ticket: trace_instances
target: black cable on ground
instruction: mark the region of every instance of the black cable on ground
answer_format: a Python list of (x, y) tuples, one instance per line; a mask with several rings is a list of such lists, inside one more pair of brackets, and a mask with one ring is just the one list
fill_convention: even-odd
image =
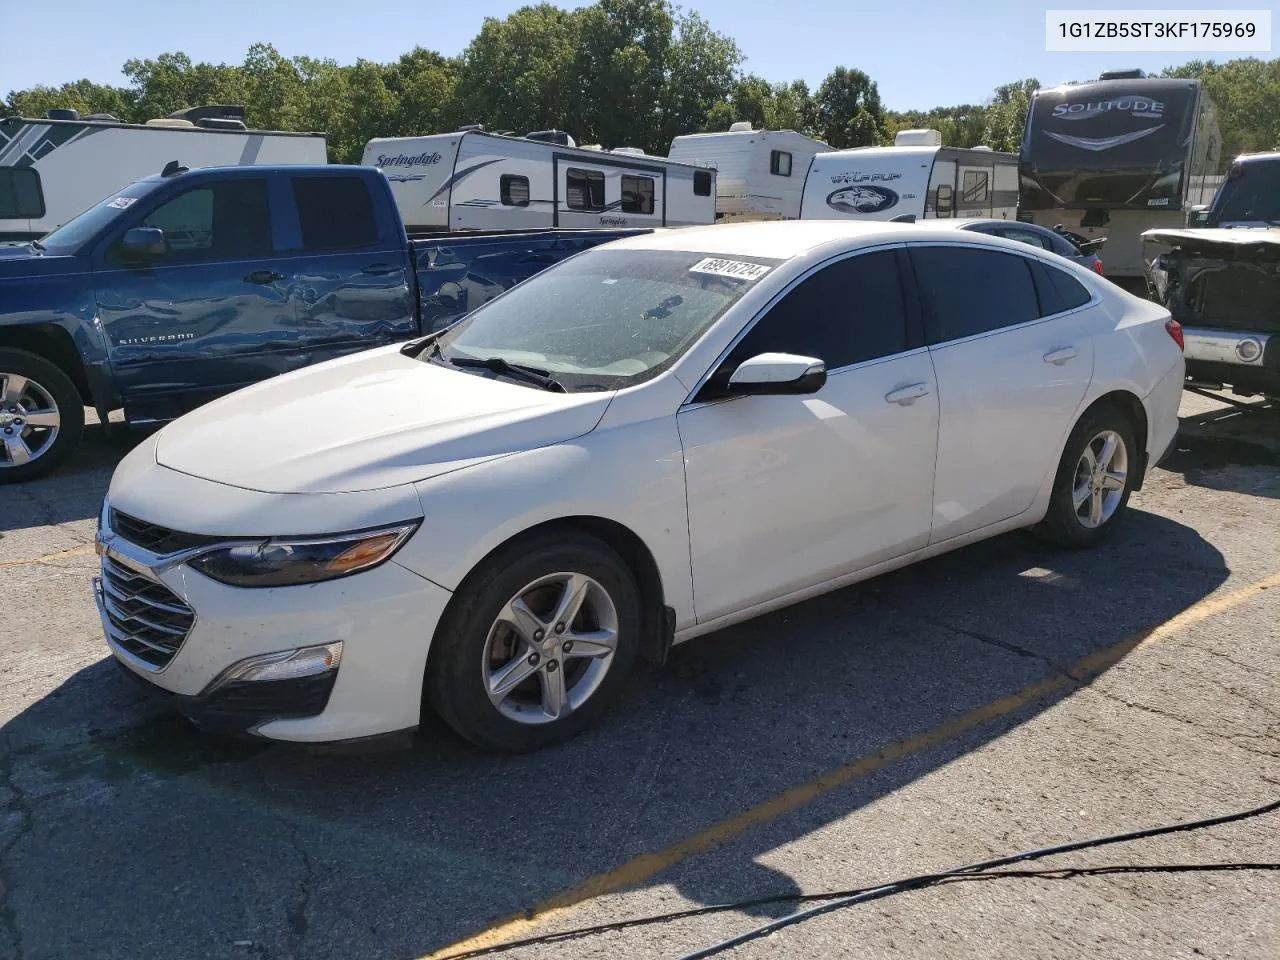
[(1026, 852), (937, 873), (924, 875), (866, 888), (810, 894), (785, 893), (559, 931), (445, 955), (441, 960), (467, 960), (526, 947), (579, 939), (603, 933), (786, 902), (799, 903), (827, 901), (819, 907), (796, 913), (682, 958), (686, 960), (710, 956), (819, 914), (896, 893), (955, 882), (1017, 878), (1068, 879), (1076, 877), (1128, 873), (1217, 872), (1251, 870), (1280, 870), (1280, 863), (1219, 863), (1155, 865), (1151, 866), (1117, 865), (1050, 870), (985, 872), (1000, 866), (1037, 859), (1078, 850), (1178, 832), (1197, 830), (1260, 816), (1280, 809), (1280, 799), (1256, 808), (1212, 818), (1091, 839)]
[(997, 867), (1040, 859), (1075, 851), (1180, 832), (1203, 829), (1264, 815), (1280, 809), (1280, 798), (1267, 804), (1244, 811), (1201, 820), (1078, 841), (979, 862), (936, 874), (918, 876), (857, 892), (770, 922), (706, 948), (685, 955), (679, 960), (701, 960), (823, 914), (907, 891), (937, 884), (955, 877), (980, 874)]

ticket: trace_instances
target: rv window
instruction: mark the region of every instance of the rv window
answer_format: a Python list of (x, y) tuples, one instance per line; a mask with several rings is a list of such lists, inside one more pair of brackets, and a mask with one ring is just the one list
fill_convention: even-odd
[(771, 174), (790, 178), (792, 170), (792, 153), (775, 150), (771, 152), (770, 168)]
[(528, 178), (520, 175), (503, 174), (500, 179), (500, 192), (502, 205), (510, 206), (527, 207), (530, 203), (530, 187)]
[(953, 188), (946, 183), (937, 187), (931, 199), (936, 218), (950, 218), (953, 214)]
[(45, 215), (45, 206), (39, 172), (32, 168), (0, 167), (0, 219), (39, 219)]
[(366, 181), (362, 177), (342, 176), (295, 176), (292, 180), (293, 193), (297, 206), (304, 248), (312, 250), (339, 250), (363, 248), (378, 244), (378, 229), (373, 204)]
[(695, 196), (711, 196), (712, 179), (711, 174), (706, 171), (695, 171), (693, 177), (693, 188)]
[(621, 179), (621, 210), (627, 213), (654, 214), (654, 198), (655, 182), (653, 178), (628, 175), (623, 175)]
[(166, 201), (143, 220), (141, 226), (159, 228), (164, 232), (167, 248), (164, 259), (168, 261), (204, 260), (233, 260), (270, 254), (273, 248), (267, 185), (265, 179), (233, 179), (205, 186), (196, 186)]
[(753, 356), (768, 352), (783, 352), (822, 359), (830, 370), (899, 353), (907, 350), (907, 324), (895, 251), (882, 251), (849, 257), (815, 272), (790, 291), (748, 333), (731, 354), (725, 365), (731, 369)]
[(988, 197), (989, 173), (986, 171), (964, 170), (961, 202), (968, 204), (985, 204)]
[(605, 205), (604, 174), (599, 171), (594, 171), (570, 167), (567, 171), (566, 192), (566, 206), (572, 210), (580, 210), (599, 211), (604, 209)]
[(912, 247), (910, 254), (916, 275), (932, 314), (929, 333), (932, 343), (945, 343), (1037, 319), (1041, 313), (1028, 260), (1015, 254), (953, 247)]

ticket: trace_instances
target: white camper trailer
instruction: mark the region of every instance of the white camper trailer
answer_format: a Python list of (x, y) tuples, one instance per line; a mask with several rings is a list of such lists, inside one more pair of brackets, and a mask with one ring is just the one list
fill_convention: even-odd
[(246, 129), (243, 107), (218, 105), (191, 108), (144, 124), (127, 124), (105, 114), (80, 118), (75, 110), (51, 110), (45, 119), (0, 118), (0, 240), (23, 241), (41, 237), (131, 182), (160, 172), (173, 160), (188, 168), (219, 165), (324, 164), (328, 160), (324, 133), (292, 133)]
[(694, 134), (676, 137), (671, 143), (669, 159), (717, 170), (716, 219), (722, 221), (795, 219), (799, 217), (805, 174), (815, 153), (831, 151), (827, 144), (791, 130), (753, 129), (749, 122), (733, 123), (727, 132)]
[(1018, 192), (1018, 155), (993, 151), (989, 147), (957, 148), (941, 146), (941, 134), (935, 130), (900, 131), (892, 147), (870, 147), (820, 153), (814, 157), (806, 177), (800, 218), (805, 219), (905, 220), (970, 217), (1016, 219)]
[(411, 138), (375, 139), (366, 144), (362, 164), (380, 168), (389, 181), (407, 230), (413, 233), (561, 228), (641, 227), (679, 226), (714, 223), (715, 208), (715, 172), (645, 154), (637, 148), (578, 147), (570, 136), (560, 131), (540, 131), (523, 137), (471, 127), (453, 133)]

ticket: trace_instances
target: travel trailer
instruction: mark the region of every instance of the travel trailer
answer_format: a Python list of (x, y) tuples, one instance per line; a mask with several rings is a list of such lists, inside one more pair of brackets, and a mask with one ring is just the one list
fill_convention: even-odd
[(420, 137), (370, 140), (364, 151), (362, 165), (379, 167), (388, 179), (407, 229), (414, 234), (465, 231), (540, 229), (544, 228), (659, 227), (714, 223), (716, 171), (643, 154), (638, 148), (578, 147), (572, 137), (561, 131), (541, 131), (522, 136), (490, 132), (474, 125), (452, 133)]
[(172, 160), (187, 168), (230, 165), (311, 164), (327, 162), (326, 138), (323, 133), (293, 133), (247, 129), (242, 106), (216, 105), (190, 108), (143, 124), (127, 124), (110, 115), (81, 116), (74, 110), (51, 110), (44, 119), (9, 117), (0, 119), (0, 241), (24, 241), (39, 238), (130, 183), (161, 172)]
[(1107, 276), (1144, 286), (1141, 233), (1152, 228), (1168, 229), (1184, 227), (1190, 207), (1209, 203), (1222, 180), (1225, 167), (1215, 109), (1198, 80), (1148, 78), (1140, 69), (1104, 72), (1099, 80), (1039, 90), (1033, 95), (1020, 153), (1019, 219), (1045, 226), (1061, 224), (1088, 237), (1108, 236)]
[(805, 174), (815, 153), (831, 151), (829, 145), (792, 130), (753, 129), (749, 121), (732, 124), (727, 132), (700, 133), (676, 137), (671, 144), (669, 159), (716, 170), (716, 221), (795, 219), (799, 217)]
[(1017, 155), (993, 151), (989, 147), (959, 148), (942, 146), (939, 130), (900, 130), (892, 147), (864, 147), (816, 154), (804, 183), (801, 219), (906, 220), (971, 217), (1015, 219), (1017, 210)]

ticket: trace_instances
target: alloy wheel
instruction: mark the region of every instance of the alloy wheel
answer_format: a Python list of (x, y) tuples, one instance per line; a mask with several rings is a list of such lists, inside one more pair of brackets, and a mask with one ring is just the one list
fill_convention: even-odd
[(1126, 488), (1129, 463), (1127, 446), (1123, 437), (1114, 430), (1104, 430), (1093, 437), (1085, 447), (1075, 470), (1072, 501), (1077, 519), (1087, 529), (1095, 529), (1104, 525), (1115, 513), (1123, 499)]
[(606, 589), (595, 579), (577, 572), (556, 572), (526, 585), (505, 604), (488, 632), (483, 655), (483, 679), (490, 701), (506, 717), (522, 724), (544, 724), (559, 720), (582, 706), (600, 686), (613, 661), (617, 647), (619, 618), (616, 606)]
[(61, 415), (51, 391), (35, 380), (19, 374), (0, 372), (0, 469), (21, 467), (38, 459), (52, 449), (61, 427)]

